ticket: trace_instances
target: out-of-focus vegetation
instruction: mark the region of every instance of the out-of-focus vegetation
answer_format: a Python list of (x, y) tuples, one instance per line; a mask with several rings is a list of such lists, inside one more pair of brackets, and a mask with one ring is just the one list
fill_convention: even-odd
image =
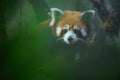
[[(2, 64), (1, 69), (2, 76), (0, 80), (87, 80), (91, 79), (100, 80), (118, 80), (120, 75), (120, 68), (119, 70), (120, 64), (120, 41), (119, 36), (111, 37), (109, 34), (109, 30), (107, 33), (106, 31), (102, 29), (103, 25), (104, 22), (103, 22), (99, 8), (101, 9), (102, 6), (95, 7), (94, 3), (92, 3), (92, 1), (96, 1), (100, 2), (101, 1), (109, 11), (110, 12), (114, 11), (119, 11), (120, 0), (72, 0), (68, 1), (62, 0), (1, 0), (0, 3), (1, 5), (0, 10), (1, 8), (0, 17), (1, 15), (0, 22), (0, 44), (1, 66)], [(56, 7), (65, 10), (84, 11), (90, 9), (94, 9), (96, 10), (96, 14), (94, 22), (94, 26), (96, 27), (96, 31), (98, 32), (97, 37), (97, 42), (94, 44), (87, 46), (82, 47), (78, 45), (76, 46), (68, 46), (68, 45), (57, 42), (52, 33), (50, 28), (47, 26), (43, 26), (41, 23), (50, 18), (48, 14), (50, 7)], [(79, 60), (75, 60), (75, 56), (77, 52), (81, 55), (80, 56)], [(119, 20), (118, 21), (115, 25), (119, 25)], [(103, 15), (103, 17), (105, 16), (107, 15)]]

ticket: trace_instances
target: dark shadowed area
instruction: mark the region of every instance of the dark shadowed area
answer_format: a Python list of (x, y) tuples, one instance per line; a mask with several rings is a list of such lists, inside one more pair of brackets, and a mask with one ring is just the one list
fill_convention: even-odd
[[(1, 61), (0, 66), (0, 71), (1, 75), (0, 80), (119, 80), (120, 72), (120, 0), (1, 0), (0, 3), (0, 57)], [(78, 43), (74, 45), (68, 45), (64, 43), (57, 41), (55, 37), (52, 33), (51, 29), (48, 25), (51, 17), (48, 15), (48, 11), (49, 13), (51, 7), (59, 8), (63, 10), (83, 11), (87, 10), (92, 9), (96, 11), (96, 14), (93, 22), (93, 26), (94, 26), (97, 33), (95, 40), (95, 43), (87, 45), (82, 45), (82, 46)]]

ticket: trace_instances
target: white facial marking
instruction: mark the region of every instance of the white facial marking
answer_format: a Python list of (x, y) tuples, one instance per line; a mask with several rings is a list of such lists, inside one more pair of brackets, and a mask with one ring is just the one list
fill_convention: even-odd
[(68, 24), (64, 26), (63, 29), (67, 29), (68, 30), (69, 29), (69, 25)]
[(76, 25), (74, 25), (73, 29), (79, 30), (79, 27)]
[(60, 26), (56, 28), (56, 35), (59, 36), (62, 30)]
[[(58, 39), (58, 40), (62, 40), (67, 44), (73, 43), (79, 40), (83, 40), (79, 38), (76, 33), (75, 34), (73, 30), (69, 30), (70, 26), (68, 24), (66, 25), (62, 28), (59, 26), (56, 28), (56, 32), (57, 36), (59, 36), (62, 30), (67, 29), (67, 31), (63, 36)], [(74, 25), (73, 29), (79, 30), (79, 27), (76, 25)], [(69, 39), (72, 38), (72, 40)]]
[(67, 42), (65, 43), (70, 44), (70, 41), (69, 43), (68, 39), (70, 36), (73, 40), (73, 42), (77, 41), (77, 37), (75, 33), (71, 30), (69, 30), (63, 37), (64, 42)]
[(85, 37), (87, 36), (87, 32), (85, 27), (84, 26), (81, 30), (81, 34)]

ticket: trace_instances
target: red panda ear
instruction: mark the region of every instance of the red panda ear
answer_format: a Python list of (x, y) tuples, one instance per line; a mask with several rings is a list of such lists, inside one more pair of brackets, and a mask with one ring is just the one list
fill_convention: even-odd
[(55, 12), (58, 12), (63, 15), (65, 13), (63, 11), (57, 8), (51, 8), (51, 10), (50, 8), (51, 12), (49, 12), (49, 14), (51, 17), (52, 18), (50, 24), (49, 25), (50, 27), (54, 25), (56, 21), (55, 17), (56, 19), (56, 15)]
[(89, 10), (85, 11), (81, 13), (82, 19), (84, 22), (88, 24), (91, 23), (91, 22), (93, 19), (95, 15), (95, 11), (93, 10)]

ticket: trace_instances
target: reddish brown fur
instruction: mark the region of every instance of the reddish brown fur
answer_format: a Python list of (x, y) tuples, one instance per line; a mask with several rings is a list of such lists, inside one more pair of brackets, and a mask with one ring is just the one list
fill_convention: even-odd
[(84, 25), (83, 21), (82, 23), (82, 18), (80, 14), (82, 14), (80, 12), (70, 11), (65, 11), (63, 16), (58, 23), (58, 25), (62, 27), (66, 25), (67, 23), (70, 27), (70, 29), (72, 29), (74, 24), (79, 26), (81, 29)]
[[(73, 11), (65, 11), (64, 14), (58, 22), (54, 24), (54, 26), (52, 28), (54, 34), (56, 30), (56, 27), (60, 26), (61, 27), (65, 27), (63, 26), (68, 25), (71, 27), (68, 29), (73, 29), (73, 25), (78, 25), (79, 26), (79, 30), (80, 29), (86, 26), (86, 25), (82, 20), (81, 12)], [(60, 36), (57, 37), (63, 36), (62, 35), (66, 32), (62, 31)]]

